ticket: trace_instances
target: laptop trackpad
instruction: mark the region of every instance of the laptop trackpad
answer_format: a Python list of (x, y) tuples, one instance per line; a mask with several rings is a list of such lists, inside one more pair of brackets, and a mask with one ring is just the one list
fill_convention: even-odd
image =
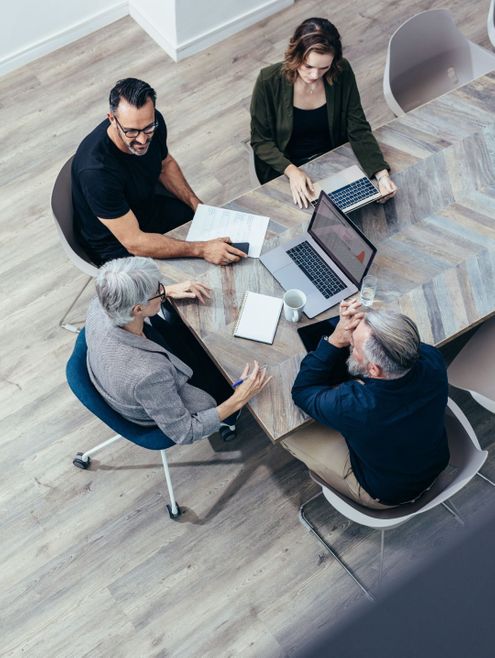
[(321, 295), (317, 289), (309, 280), (303, 272), (294, 264), (290, 264), (281, 268), (274, 272), (275, 276), (281, 284), (286, 290), (294, 288), (300, 289), (306, 293), (306, 295)]

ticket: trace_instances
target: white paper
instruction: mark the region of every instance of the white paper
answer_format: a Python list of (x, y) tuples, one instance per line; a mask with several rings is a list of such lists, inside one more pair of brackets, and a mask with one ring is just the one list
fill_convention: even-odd
[(249, 242), (248, 256), (256, 258), (260, 256), (269, 221), (269, 217), (201, 204), (197, 208), (186, 239), (188, 241), (203, 241), (226, 236), (230, 237), (232, 242)]

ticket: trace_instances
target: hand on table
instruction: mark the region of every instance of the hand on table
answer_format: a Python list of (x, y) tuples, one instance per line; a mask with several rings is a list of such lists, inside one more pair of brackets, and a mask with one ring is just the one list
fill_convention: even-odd
[(213, 264), (220, 265), (228, 265), (238, 261), (242, 258), (246, 258), (248, 255), (232, 246), (230, 237), (222, 237), (203, 242), (202, 253), (202, 257), (207, 261)]
[(310, 178), (300, 169), (292, 164), (285, 169), (284, 173), (289, 179), (290, 187), (294, 203), (300, 207), (298, 208), (307, 208), (309, 205), (311, 200), (315, 198), (316, 194), (316, 191)]
[(359, 299), (343, 300), (340, 305), (340, 316), (339, 321), (334, 331), (327, 341), (336, 347), (341, 348), (349, 346), (351, 335), (361, 321), (364, 315)]
[(267, 375), (266, 368), (261, 368), (255, 359), (252, 371), (250, 372), (250, 367), (247, 363), (239, 379), (243, 382), (237, 386), (233, 395), (242, 406), (248, 402), (253, 397), (257, 394), (268, 384), (272, 377)]
[(184, 282), (168, 285), (165, 287), (167, 297), (174, 299), (179, 299), (196, 298), (200, 303), (204, 303), (206, 299), (211, 297), (211, 289), (199, 282), (189, 280)]
[(377, 202), (382, 204), (395, 195), (398, 189), (393, 180), (391, 179), (387, 170), (383, 170), (376, 173), (375, 175), (382, 198), (377, 201)]

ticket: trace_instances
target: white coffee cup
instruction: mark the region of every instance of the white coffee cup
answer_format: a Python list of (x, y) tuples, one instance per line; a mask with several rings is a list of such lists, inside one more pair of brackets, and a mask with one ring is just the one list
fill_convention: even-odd
[(298, 322), (302, 319), (303, 310), (307, 300), (305, 293), (303, 291), (296, 289), (290, 289), (284, 294), (283, 299), (284, 306), (283, 307), (285, 319), (291, 322)]

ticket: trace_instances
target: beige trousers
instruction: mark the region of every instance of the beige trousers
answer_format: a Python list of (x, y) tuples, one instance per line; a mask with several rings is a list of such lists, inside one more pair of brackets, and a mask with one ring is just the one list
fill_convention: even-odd
[(301, 461), (312, 471), (332, 487), (347, 497), (367, 507), (374, 509), (386, 509), (391, 507), (380, 503), (369, 495), (358, 482), (353, 472), (348, 449), (344, 438), (337, 431), (315, 422), (284, 438), (281, 443), (294, 457)]

